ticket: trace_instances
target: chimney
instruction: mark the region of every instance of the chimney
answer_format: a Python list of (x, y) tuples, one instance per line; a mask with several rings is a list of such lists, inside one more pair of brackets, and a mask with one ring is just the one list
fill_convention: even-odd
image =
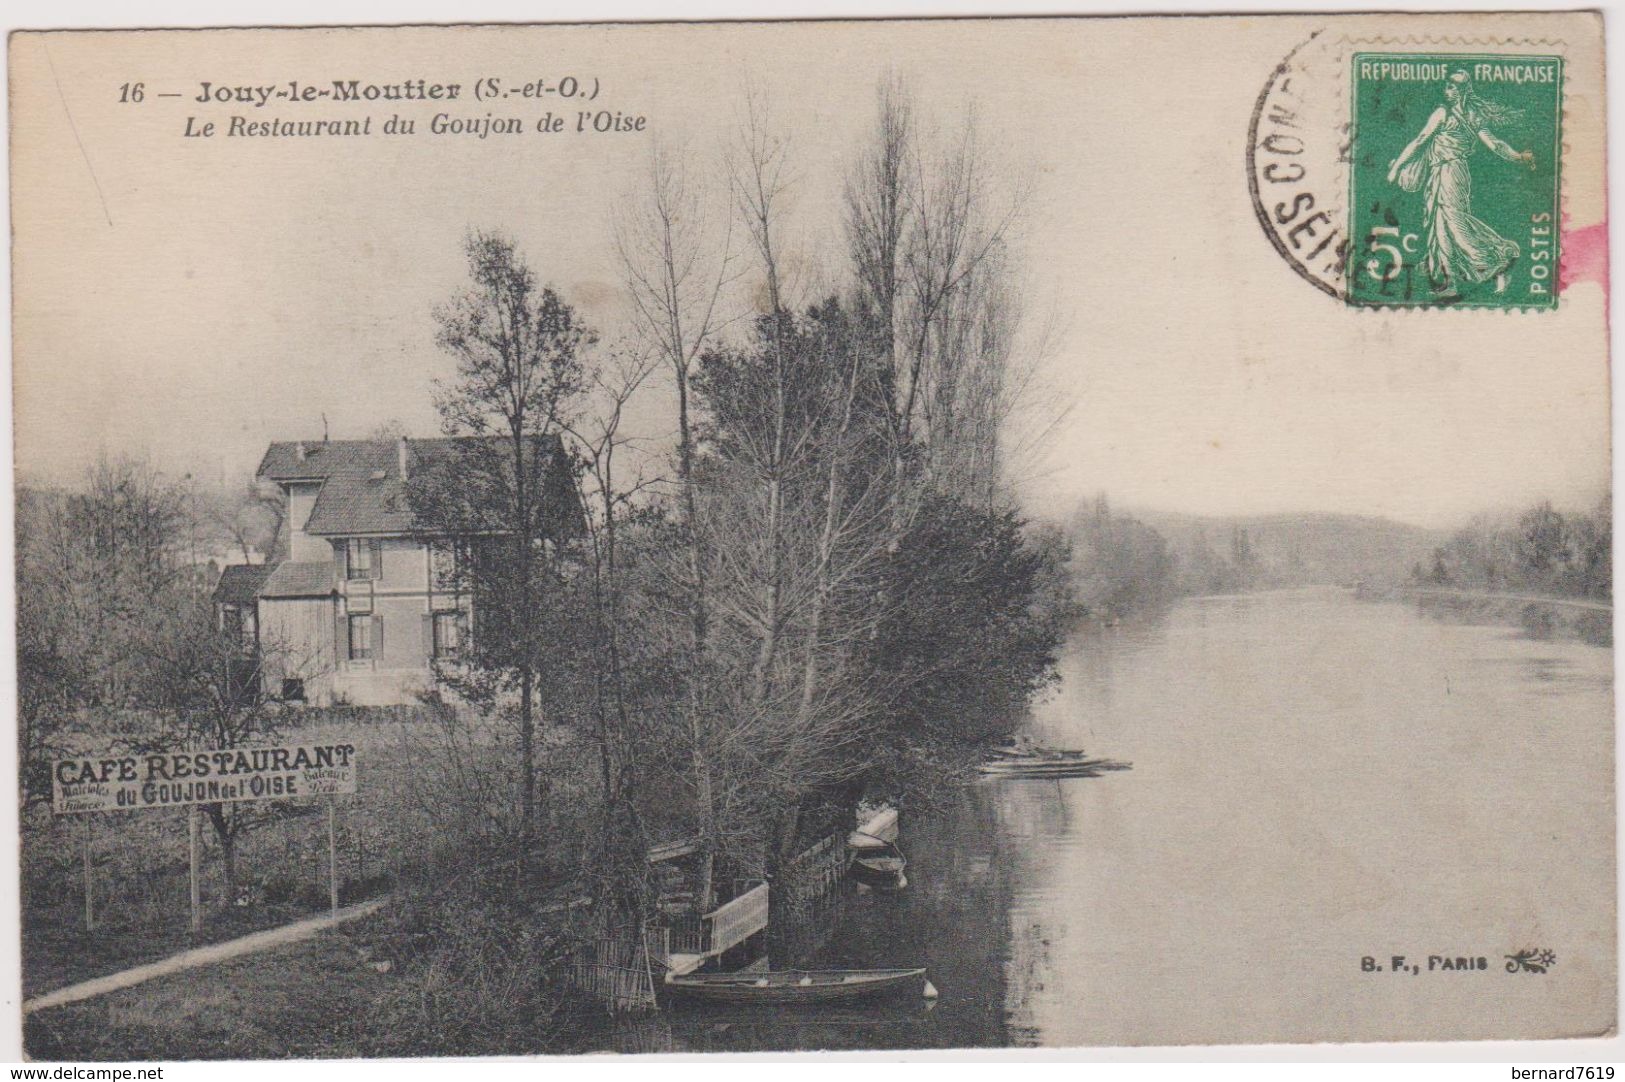
[(398, 470), (401, 480), (405, 481), (408, 477), (408, 442), (406, 436), (401, 436), (398, 441)]
[(303, 441), (297, 441), (295, 448), (296, 459), (302, 463), (306, 458), (306, 450)]

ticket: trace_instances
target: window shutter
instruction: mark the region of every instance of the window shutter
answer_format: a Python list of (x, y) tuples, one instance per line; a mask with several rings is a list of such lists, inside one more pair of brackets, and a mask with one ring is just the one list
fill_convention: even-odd
[(336, 663), (341, 664), (349, 658), (348, 629), (348, 618), (343, 604), (335, 599), (334, 606), (334, 654)]
[(348, 578), (348, 542), (341, 540), (334, 544), (337, 573), (337, 580), (341, 582)]
[(381, 661), (383, 654), (383, 622), (381, 613), (374, 613), (372, 628), (373, 634), (372, 655), (376, 663)]
[(382, 579), (383, 545), (381, 540), (374, 540), (370, 541), (371, 549), (371, 570), (370, 577), (375, 580)]
[(422, 619), (422, 644), (423, 654), (426, 659), (431, 659), (435, 656), (434, 643), (434, 615), (430, 613), (425, 613)]

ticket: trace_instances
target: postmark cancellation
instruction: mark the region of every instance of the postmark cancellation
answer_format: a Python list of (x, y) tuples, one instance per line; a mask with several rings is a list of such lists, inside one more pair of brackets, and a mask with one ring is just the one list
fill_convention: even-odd
[(1248, 169), (1255, 214), (1272, 246), (1297, 274), (1322, 291), (1356, 308), (1549, 310), (1557, 307), (1561, 257), (1564, 57), (1550, 42), (1538, 53), (1525, 43), (1407, 43), (1405, 48), (1378, 41), (1327, 40), (1314, 34), (1281, 60), (1260, 92), (1249, 129)]

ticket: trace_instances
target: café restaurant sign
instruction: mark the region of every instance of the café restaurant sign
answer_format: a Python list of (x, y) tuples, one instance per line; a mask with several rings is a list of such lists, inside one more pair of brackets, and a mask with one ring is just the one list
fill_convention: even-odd
[(53, 807), (57, 814), (142, 809), (200, 804), (356, 793), (357, 748), (348, 742), (277, 747), (268, 747), (60, 760), (53, 765)]

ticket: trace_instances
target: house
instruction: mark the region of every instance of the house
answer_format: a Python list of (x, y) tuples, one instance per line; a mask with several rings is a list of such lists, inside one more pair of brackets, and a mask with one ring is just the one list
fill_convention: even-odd
[(214, 599), (222, 630), (243, 656), (256, 656), (259, 651), (258, 616), (257, 606), (258, 594), (273, 568), (264, 564), (227, 565), (221, 572)]
[(267, 692), (282, 699), (322, 704), (388, 705), (409, 702), (433, 684), (433, 662), (455, 662), (467, 649), (476, 601), (460, 587), (453, 563), (464, 548), (454, 537), (437, 536), (414, 520), (406, 487), (415, 469), (443, 468), (458, 461), (459, 439), (399, 439), (272, 443), (258, 466), (258, 483), (279, 488), (286, 499), (286, 513), (274, 563), (225, 568), (214, 596), (222, 627), (240, 638), (245, 654), (259, 657)]
[(229, 666), (227, 692), (235, 702), (257, 699), (262, 689), (259, 660), (260, 654), (258, 595), (272, 569), (263, 563), (224, 566), (214, 594), (214, 601), (221, 631), (225, 633), (234, 650)]

